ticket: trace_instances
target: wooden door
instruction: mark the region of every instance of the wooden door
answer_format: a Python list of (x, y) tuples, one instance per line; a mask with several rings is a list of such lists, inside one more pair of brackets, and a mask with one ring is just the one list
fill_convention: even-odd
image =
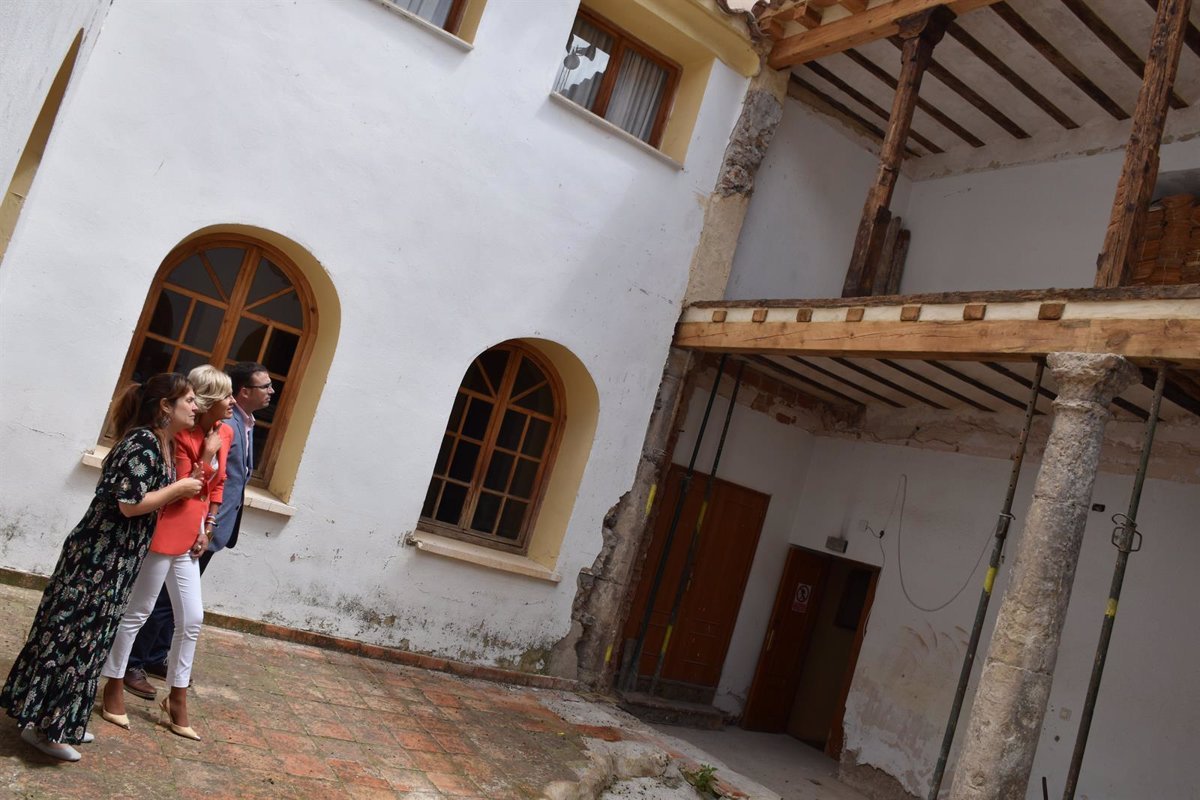
[(801, 672), (800, 668), (807, 651), (831, 561), (828, 557), (792, 546), (789, 551), (748, 699), (743, 714), (742, 727), (748, 730), (779, 732), (784, 730), (788, 721)]
[[(717, 478), (700, 532), (701, 537), (692, 574), (669, 645), (661, 676), (663, 680), (698, 687), (717, 687), (770, 497)], [(656, 597), (638, 673), (646, 677), (654, 673), (675, 594), (683, 572), (686, 555), (700, 512), (707, 476), (696, 471), (684, 504), (667, 562), (663, 580)], [(668, 470), (662, 504), (625, 631), (627, 640), (636, 637), (645, 612), (646, 602), (678, 498), (684, 469), (675, 464)]]

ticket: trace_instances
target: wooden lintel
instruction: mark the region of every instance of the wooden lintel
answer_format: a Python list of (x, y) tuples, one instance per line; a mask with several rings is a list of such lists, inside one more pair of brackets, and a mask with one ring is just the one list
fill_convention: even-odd
[(1132, 263), (1139, 254), (1143, 223), (1158, 173), (1158, 159), (1169, 102), (1188, 23), (1191, 0), (1160, 0), (1151, 37), (1151, 41), (1121, 173), (1103, 246), (1097, 261), (1096, 285), (1103, 287), (1119, 286), (1130, 272)]
[(797, 34), (779, 40), (772, 49), (768, 62), (773, 69), (780, 69), (800, 64), (898, 34), (900, 19), (938, 7), (946, 7), (959, 15), (989, 5), (998, 0), (893, 0)]
[(1200, 350), (1193, 344), (1200, 339), (1200, 318), (1136, 319), (1097, 318), (1044, 321), (1033, 319), (1007, 320), (902, 322), (898, 321), (812, 322), (722, 323), (682, 322), (676, 327), (675, 346), (703, 351), (781, 355), (903, 359), (1026, 360), (1057, 352), (1117, 353), (1145, 365), (1159, 359), (1191, 367), (1200, 366)]

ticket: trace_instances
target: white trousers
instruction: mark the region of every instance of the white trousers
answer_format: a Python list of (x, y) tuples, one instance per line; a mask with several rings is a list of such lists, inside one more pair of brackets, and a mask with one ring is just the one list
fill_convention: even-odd
[(199, 561), (188, 553), (172, 556), (149, 552), (134, 583), (127, 608), (119, 624), (118, 631), (102, 672), (108, 678), (123, 678), (134, 640), (153, 609), (164, 582), (170, 597), (174, 615), (175, 629), (168, 657), (167, 682), (168, 687), (184, 688), (189, 685), (193, 659), (203, 618)]

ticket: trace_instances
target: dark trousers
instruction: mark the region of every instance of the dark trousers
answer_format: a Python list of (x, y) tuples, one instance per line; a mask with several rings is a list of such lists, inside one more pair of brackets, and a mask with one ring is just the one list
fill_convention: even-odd
[[(154, 608), (135, 639), (126, 669), (143, 669), (152, 664), (166, 664), (174, 631), (174, 617), (168, 591), (164, 585), (160, 592)], [(207, 550), (200, 558), (199, 570), (202, 576), (214, 553)]]

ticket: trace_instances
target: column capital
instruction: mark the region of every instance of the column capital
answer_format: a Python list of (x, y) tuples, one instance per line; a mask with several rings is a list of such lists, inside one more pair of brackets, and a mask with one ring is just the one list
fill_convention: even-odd
[(1094, 403), (1105, 408), (1125, 389), (1141, 380), (1140, 370), (1124, 357), (1114, 354), (1066, 353), (1052, 353), (1047, 356), (1047, 364), (1055, 379), (1058, 390), (1057, 404), (1065, 401), (1074, 402)]

